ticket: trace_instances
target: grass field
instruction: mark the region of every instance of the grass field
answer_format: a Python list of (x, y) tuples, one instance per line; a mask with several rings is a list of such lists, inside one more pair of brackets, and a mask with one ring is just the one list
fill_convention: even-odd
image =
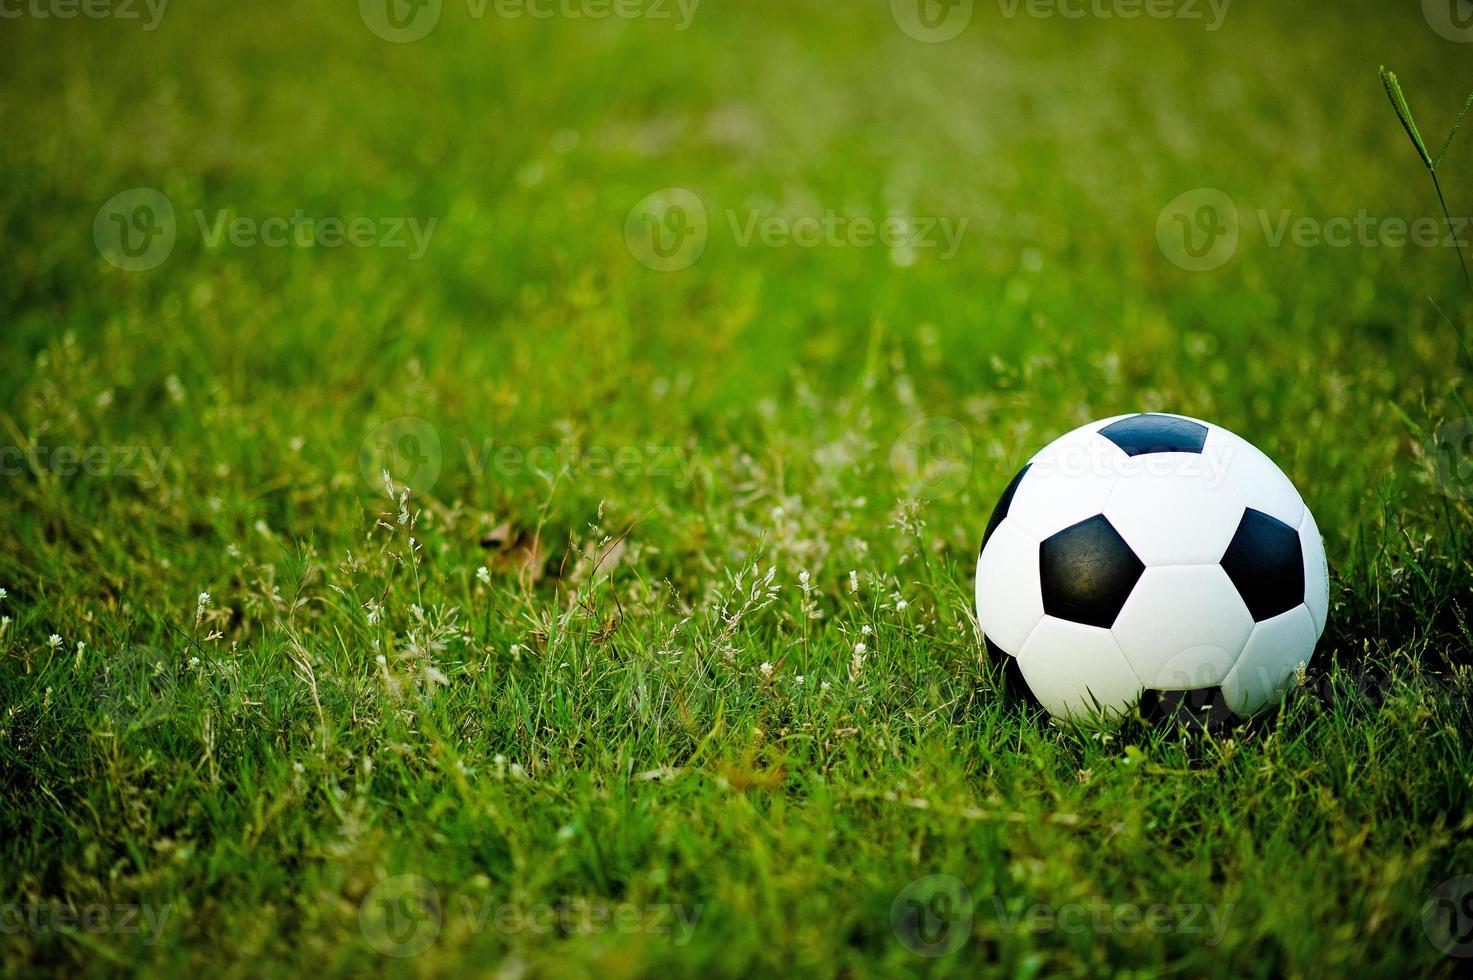
[[(1432, 184), (1382, 92), (1377, 65), (1396, 69), (1434, 154), (1473, 83), (1469, 45), (1417, 4), (1167, 4), (1168, 17), (1065, 16), (1051, 7), (979, 2), (956, 38), (926, 42), (904, 4), (716, 0), (526, 8), (509, 4), (378, 5), (182, 3), (64, 19), (39, 0), (0, 22), (0, 297), (0, 522), (0, 962), (7, 974), (636, 976), (640, 974), (1454, 976), (1472, 944), (1473, 747), (1468, 369), (1458, 338), (1473, 312), (1455, 249), (1398, 239), (1394, 224), (1442, 219)], [(1172, 410), (1218, 421), (1264, 448), (1297, 483), (1324, 533), (1331, 569), (1330, 623), (1302, 687), (1251, 727), (1209, 735), (1133, 719), (1103, 732), (1054, 724), (1000, 695), (970, 608), (976, 548), (993, 501), (1021, 462), (1057, 434), (1093, 418), (1136, 410)], [(1438, 172), (1454, 216), (1473, 210), (1473, 132), (1460, 134)], [(1237, 232), (1192, 224), (1224, 194)]]

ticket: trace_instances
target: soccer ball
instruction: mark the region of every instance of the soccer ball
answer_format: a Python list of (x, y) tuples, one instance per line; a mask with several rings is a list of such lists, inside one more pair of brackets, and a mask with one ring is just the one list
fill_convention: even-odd
[(1268, 704), (1309, 660), (1326, 623), (1329, 575), (1318, 526), (1291, 482), (1265, 454), (1228, 430), (1196, 419), (1170, 414), (1136, 414), (1096, 421), (1064, 435), (1037, 454), (1007, 485), (986, 527), (977, 565), (975, 605), (989, 652), (1000, 662), (1009, 686), (1058, 716), (1095, 719), (1123, 713), (1139, 702), (1144, 709), (1168, 708), (1211, 723), (1251, 715)]

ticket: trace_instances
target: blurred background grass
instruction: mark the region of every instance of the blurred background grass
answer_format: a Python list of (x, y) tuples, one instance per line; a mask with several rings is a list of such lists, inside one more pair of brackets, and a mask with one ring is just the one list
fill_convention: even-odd
[[(360, 449), (385, 419), (422, 417), (441, 440), (439, 479), (414, 491), (442, 532), (428, 544), (448, 601), (466, 600), (485, 536), (540, 534), (548, 551), (533, 561), (550, 582), (579, 557), (575, 541), (638, 525), (622, 564), (643, 583), (667, 580), (694, 602), (759, 551), (837, 594), (851, 567), (906, 584), (918, 549), (941, 563), (924, 575), (947, 627), (964, 629), (970, 560), (994, 497), (1026, 456), (1059, 432), (1096, 416), (1159, 408), (1213, 419), (1259, 444), (1289, 472), (1318, 516), (1335, 574), (1330, 650), (1337, 655), (1406, 647), (1454, 661), (1467, 655), (1458, 599), (1470, 582), (1465, 508), (1429, 484), (1423, 429), (1457, 415), (1467, 366), (1429, 297), (1461, 325), (1473, 310), (1450, 248), (1271, 246), (1259, 219), (1370, 215), (1407, 220), (1440, 213), (1428, 181), (1385, 100), (1375, 69), (1397, 70), (1430, 143), (1439, 145), (1469, 87), (1469, 47), (1438, 35), (1416, 4), (1345, 2), (1323, 11), (1237, 0), (1214, 32), (1203, 21), (1040, 18), (981, 2), (957, 39), (930, 45), (905, 34), (885, 4), (702, 0), (685, 31), (674, 20), (501, 17), (447, 1), (433, 30), (413, 44), (383, 41), (351, 5), (173, 3), (150, 32), (137, 21), (19, 17), (0, 25), (0, 246), (3, 250), (0, 417), (7, 445), (140, 446), (167, 453), (158, 479), (91, 480), (44, 471), (10, 479), (0, 507), (9, 541), (0, 564), (13, 610), (10, 694), (40, 699), (27, 650), (53, 631), (104, 645), (191, 615), (196, 592), (252, 594), (221, 625), (242, 643), (280, 623), (267, 571), (361, 547), (378, 488), (359, 466)], [(955, 257), (869, 248), (739, 246), (726, 216), (824, 214), (879, 218), (894, 213), (969, 221)], [(193, 214), (292, 215), (435, 219), (428, 249), (207, 247)], [(612, 479), (487, 472), (470, 456), (492, 446), (674, 446), (698, 463), (689, 482), (646, 472)], [(892, 445), (926, 418), (958, 419), (974, 444), (964, 484), (921, 505), (919, 542), (889, 527), (910, 489), (890, 467)], [(136, 186), (162, 191), (177, 213), (177, 244), (157, 269), (127, 273), (105, 262), (92, 238), (93, 217), (114, 194)], [(672, 186), (694, 191), (710, 216), (710, 241), (690, 268), (660, 273), (637, 263), (624, 236), (627, 215), (647, 195)], [(1243, 219), (1238, 250), (1220, 269), (1192, 273), (1173, 263), (1156, 240), (1163, 207), (1204, 186), (1228, 193)], [(521, 597), (478, 610), (478, 643), (525, 642), (532, 605), (500, 568), (496, 586)], [(1473, 208), (1473, 150), (1465, 133), (1441, 171), (1455, 214)], [(788, 626), (768, 622), (747, 640), (746, 660), (773, 660)], [(966, 650), (908, 649), (967, 671), (974, 656)], [(648, 642), (660, 619), (631, 606), (629, 628)], [(16, 874), (54, 879), (31, 849)], [(17, 797), (40, 802), (32, 774)]]
[[(805, 429), (868, 412), (876, 451), (851, 462), (884, 478), (888, 445), (919, 417), (956, 417), (970, 430), (981, 465), (964, 492), (936, 504), (942, 539), (963, 552), (1014, 465), (1055, 433), (1094, 416), (1162, 408), (1212, 418), (1262, 444), (1304, 488), (1339, 560), (1378, 508), (1369, 488), (1417, 491), (1416, 442), (1392, 404), (1425, 423), (1458, 414), (1445, 398), (1462, 380), (1454, 337), (1427, 298), (1466, 324), (1468, 307), (1451, 249), (1271, 246), (1261, 220), (1436, 216), (1436, 201), (1378, 87), (1377, 64), (1398, 69), (1434, 145), (1453, 120), (1465, 50), (1434, 33), (1415, 5), (1340, 4), (1332, 16), (1290, 15), (1263, 3), (1231, 4), (1216, 31), (1208, 6), (1201, 21), (1040, 18), (982, 3), (956, 40), (926, 45), (905, 34), (883, 4), (705, 3), (682, 20), (505, 17), (449, 2), (423, 40), (388, 44), (356, 13), (291, 2), (265, 13), (228, 5), (170, 5), (151, 32), (138, 21), (16, 18), (4, 30), (4, 291), (3, 383), (11, 429), (74, 443), (169, 445), (180, 488), (173, 523), (330, 525), (360, 504), (328, 488), (383, 419), (420, 415), (439, 431), (446, 459), (435, 495), (533, 519), (545, 484), (529, 474), (488, 481), (463, 446), (662, 443), (705, 453), (803, 447)], [(955, 258), (922, 251), (906, 266), (888, 248), (739, 247), (726, 215), (820, 215), (827, 210), (877, 219), (894, 212), (969, 221)], [(205, 247), (194, 215), (434, 218), (428, 254), (411, 262), (408, 249)], [(100, 260), (90, 237), (93, 215), (115, 192), (156, 187), (175, 204), (178, 243), (157, 270), (125, 274)], [(673, 185), (694, 190), (710, 214), (710, 242), (692, 269), (660, 274), (630, 260), (623, 219), (645, 195)], [(1201, 186), (1226, 191), (1243, 215), (1240, 247), (1225, 267), (1195, 274), (1175, 266), (1156, 244), (1156, 220), (1171, 199)], [(68, 393), (34, 358), (65, 331), (76, 337), (88, 385), (113, 389), (109, 408), (54, 411)], [(689, 512), (693, 489), (585, 483), (567, 488), (573, 514), (611, 497), (635, 513), (658, 501)], [(1457, 209), (1473, 154), (1454, 144), (1442, 176)], [(191, 412), (160, 410), (171, 375), (190, 393)], [(809, 411), (793, 405), (799, 381), (815, 395)], [(212, 515), (197, 508), (212, 496), (237, 504)], [(813, 478), (800, 450), (792, 479)], [(882, 511), (896, 494), (867, 494)]]

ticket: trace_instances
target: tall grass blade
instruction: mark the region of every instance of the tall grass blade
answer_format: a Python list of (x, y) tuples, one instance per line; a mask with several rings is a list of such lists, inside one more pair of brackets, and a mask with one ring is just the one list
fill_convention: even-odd
[(1473, 92), (1470, 92), (1447, 138), (1444, 143), (1434, 164), (1434, 169), (1439, 166), (1444, 158), (1453, 139), (1463, 123), (1470, 109), (1473, 105)]
[(1435, 170), (1435, 165), (1426, 147), (1418, 130), (1397, 78), (1394, 73), (1381, 66), (1379, 72), (1384, 87), (1398, 117), (1413, 143), (1427, 168), (1431, 170)]

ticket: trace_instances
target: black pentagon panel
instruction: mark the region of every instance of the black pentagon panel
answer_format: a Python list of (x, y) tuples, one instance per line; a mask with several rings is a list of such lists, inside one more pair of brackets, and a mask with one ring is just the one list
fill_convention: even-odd
[(985, 529), (981, 546), (983, 550), (996, 529), (1006, 517), (1009, 511), (1012, 500), (1019, 484), (1030, 467), (1031, 463), (1025, 465), (1013, 478), (1003, 492), (990, 517)]
[(997, 670), (1001, 671), (1004, 689), (1008, 697), (1043, 712), (1043, 707), (1029, 687), (1021, 671), (1017, 658), (1004, 651), (989, 638), (984, 636), (984, 643), (989, 659)]
[(1118, 532), (1103, 515), (1097, 515), (1063, 530), (1045, 540), (1040, 547), (1040, 570), (1043, 605), (1046, 614), (1068, 621), (1105, 628), (1111, 626), (1145, 567)]
[(1262, 621), (1291, 610), (1305, 601), (1305, 576), (1300, 538), (1296, 530), (1268, 514), (1248, 508), (1220, 563), (1256, 621)]
[(1202, 453), (1208, 433), (1207, 426), (1194, 421), (1158, 414), (1143, 414), (1116, 421), (1098, 431), (1100, 435), (1110, 440), (1130, 457), (1154, 453), (1171, 452)]

